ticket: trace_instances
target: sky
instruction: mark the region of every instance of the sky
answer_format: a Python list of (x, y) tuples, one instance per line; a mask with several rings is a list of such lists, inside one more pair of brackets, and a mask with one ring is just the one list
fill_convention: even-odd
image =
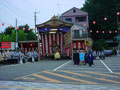
[[(64, 13), (66, 11), (74, 7), (81, 8), (85, 2), (85, 0), (0, 0), (0, 34), (2, 30), (2, 32), (3, 32), (5, 28), (11, 25), (15, 27), (15, 21), (17, 18), (17, 24), (18, 26), (27, 24), (31, 27), (29, 28), (35, 28), (34, 15), (35, 10), (37, 10), (35, 11), (39, 13), (36, 14), (37, 18), (36, 23), (39, 24), (43, 23), (51, 18), (52, 16)], [(4, 26), (2, 26), (2, 23), (4, 23)]]

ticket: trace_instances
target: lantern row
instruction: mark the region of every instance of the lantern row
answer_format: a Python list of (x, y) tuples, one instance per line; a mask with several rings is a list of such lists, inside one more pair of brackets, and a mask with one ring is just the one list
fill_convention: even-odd
[[(108, 31), (108, 33), (111, 33), (109, 34), (114, 33), (118, 33), (118, 31), (116, 30), (114, 31)], [(104, 35), (105, 31), (98, 31), (97, 29), (96, 33), (103, 33)], [(94, 31), (92, 30), (88, 31), (91, 33)]]
[[(17, 28), (16, 26), (16, 30), (19, 30), (18, 26)], [(6, 24), (2, 23), (2, 27), (3, 26)], [(28, 28), (28, 32), (29, 31), (32, 29)], [(25, 28), (21, 29), (24, 31), (25, 31)], [(12, 28), (11, 24), (9, 27), (10, 28)], [(35, 31), (35, 29), (32, 30)]]

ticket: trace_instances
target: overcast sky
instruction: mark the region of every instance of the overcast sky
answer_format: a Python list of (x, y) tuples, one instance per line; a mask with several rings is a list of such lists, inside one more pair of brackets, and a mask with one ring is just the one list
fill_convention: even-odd
[[(48, 20), (54, 15), (56, 15), (61, 14), (70, 9), (73, 7), (81, 8), (85, 2), (85, 0), (0, 0), (0, 32), (3, 31), (4, 31), (5, 28), (10, 25), (15, 26), (15, 19), (17, 18), (18, 23), (18, 27), (19, 25), (23, 25), (27, 24), (31, 27), (29, 28), (34, 28), (34, 16), (35, 8), (37, 12), (40, 12), (37, 15), (37, 24), (43, 23), (44, 22)], [(2, 26), (1, 24), (3, 23), (6, 25)]]

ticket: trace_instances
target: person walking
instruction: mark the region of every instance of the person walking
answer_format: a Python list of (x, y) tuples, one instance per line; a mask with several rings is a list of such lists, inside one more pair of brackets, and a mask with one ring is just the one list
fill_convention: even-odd
[(94, 58), (94, 57), (91, 51), (89, 51), (88, 56), (88, 63), (90, 67), (95, 64), (93, 62)]
[(83, 64), (85, 64), (85, 54), (84, 50), (81, 50), (79, 54), (80, 63)]
[(79, 58), (79, 54), (76, 49), (75, 51), (74, 49), (73, 54), (73, 61), (75, 66), (77, 66), (79, 63), (80, 62)]

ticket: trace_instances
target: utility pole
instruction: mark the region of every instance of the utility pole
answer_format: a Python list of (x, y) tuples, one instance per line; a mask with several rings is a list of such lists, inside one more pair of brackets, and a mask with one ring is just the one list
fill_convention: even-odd
[(34, 13), (34, 14), (35, 26), (35, 35), (36, 33), (36, 14), (40, 12), (36, 12), (36, 9)]
[(40, 37), (39, 32), (38, 30), (36, 34), (36, 14), (40, 12), (36, 12), (36, 9), (34, 13), (35, 26), (35, 36), (37, 34), (38, 46), (38, 60), (40, 60)]
[(16, 31), (16, 50), (17, 52), (18, 44), (18, 39), (17, 28), (17, 18), (15, 23), (16, 25), (15, 29)]

